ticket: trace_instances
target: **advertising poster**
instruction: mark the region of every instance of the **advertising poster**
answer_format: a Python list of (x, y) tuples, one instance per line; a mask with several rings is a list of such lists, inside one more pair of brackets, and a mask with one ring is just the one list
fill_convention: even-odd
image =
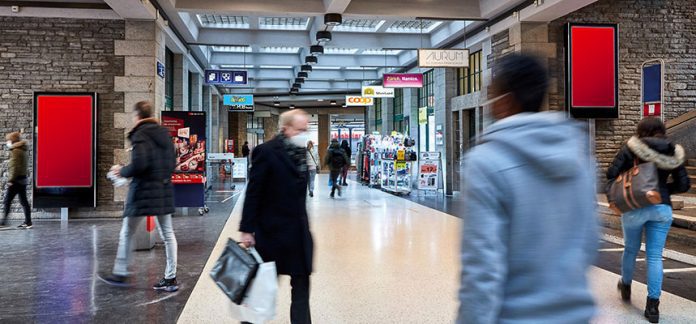
[[(201, 174), (205, 173), (206, 156), (206, 116), (205, 112), (191, 112), (169, 111), (162, 111), (162, 125), (168, 129), (176, 150), (176, 164), (175, 173), (196, 174)], [(194, 179), (197, 177), (188, 177), (190, 179)], [(181, 177), (183, 181), (187, 177)]]
[(230, 112), (254, 112), (254, 96), (250, 94), (246, 95), (240, 95), (225, 94), (223, 97), (223, 105), (227, 107)]
[(423, 190), (439, 190), (439, 175), (440, 171), (439, 167), (440, 161), (440, 156), (438, 152), (421, 152), (420, 156), (418, 172), (418, 189)]

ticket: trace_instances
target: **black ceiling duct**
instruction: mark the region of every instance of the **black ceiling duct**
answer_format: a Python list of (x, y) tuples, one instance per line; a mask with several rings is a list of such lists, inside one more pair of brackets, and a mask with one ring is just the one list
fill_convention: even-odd
[(310, 65), (317, 64), (318, 62), (318, 58), (316, 56), (310, 55), (305, 57), (305, 63)]
[(298, 71), (298, 76), (296, 77), (301, 78), (308, 78), (308, 73), (306, 72), (301, 72), (303, 71), (299, 72)]
[(306, 72), (312, 71), (312, 66), (310, 65), (302, 65), (301, 67), (301, 71), (308, 71)]
[(324, 52), (324, 47), (320, 45), (314, 45), (310, 46), (310, 53), (313, 54), (323, 54)]
[(318, 31), (316, 34), (316, 40), (319, 42), (328, 42), (332, 40), (332, 36), (331, 32), (327, 31)]
[(342, 24), (342, 18), (341, 14), (335, 13), (326, 13), (324, 17), (324, 24), (328, 26), (336, 26)]

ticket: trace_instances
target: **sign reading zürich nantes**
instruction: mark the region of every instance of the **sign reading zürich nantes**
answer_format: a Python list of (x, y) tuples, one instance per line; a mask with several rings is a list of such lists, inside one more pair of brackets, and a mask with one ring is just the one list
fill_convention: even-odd
[(436, 68), (443, 68), (452, 67), (456, 68), (469, 66), (469, 49), (418, 49), (418, 61), (419, 67)]
[(394, 98), (395, 94), (394, 88), (385, 88), (381, 86), (362, 86), (362, 97), (369, 98)]

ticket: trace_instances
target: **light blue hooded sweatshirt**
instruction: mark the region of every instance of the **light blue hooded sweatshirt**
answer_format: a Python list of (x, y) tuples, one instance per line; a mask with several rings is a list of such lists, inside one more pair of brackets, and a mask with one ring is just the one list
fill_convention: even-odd
[(464, 196), (466, 207), (463, 222), (461, 254), (462, 262), (460, 305), (457, 323), (487, 324), (498, 323), (588, 323), (594, 314), (594, 303), (588, 284), (586, 273), (594, 260), (598, 243), (598, 226), (596, 208), (594, 159), (591, 154), (586, 127), (558, 112), (521, 113), (501, 120), (488, 127), (480, 139), (480, 143), (466, 155)]

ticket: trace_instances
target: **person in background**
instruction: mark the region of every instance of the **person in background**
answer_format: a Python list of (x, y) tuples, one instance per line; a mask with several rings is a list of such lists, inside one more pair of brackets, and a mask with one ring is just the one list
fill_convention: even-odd
[(159, 234), (164, 239), (166, 258), (166, 268), (164, 277), (152, 289), (170, 292), (178, 291), (178, 283), (176, 279), (177, 259), (177, 243), (172, 224), (172, 214), (175, 210), (173, 186), (171, 180), (171, 176), (175, 168), (176, 154), (168, 130), (160, 125), (157, 119), (153, 117), (155, 112), (152, 104), (146, 101), (142, 101), (135, 104), (133, 111), (133, 121), (135, 125), (128, 135), (132, 146), (131, 155), (131, 163), (126, 166), (115, 165), (111, 170), (118, 176), (125, 178), (132, 178), (129, 188), (116, 258), (112, 274), (104, 279), (108, 284), (119, 286), (129, 286), (129, 273), (128, 268), (131, 260), (133, 239), (136, 230), (146, 216), (156, 216)]
[(347, 186), (347, 177), (349, 169), (351, 164), (351, 160), (352, 152), (349, 144), (347, 140), (343, 140), (341, 144), (341, 149), (343, 149), (345, 153), (347, 158), (347, 162), (345, 166), (343, 167), (341, 177), (342, 181), (341, 185), (343, 186)]
[(313, 254), (313, 239), (310, 231), (306, 205), (307, 183), (307, 132), (309, 119), (307, 113), (298, 108), (279, 115), (279, 133), (271, 140), (255, 147), (252, 156), (252, 164), (246, 191), (239, 230), (241, 234), (241, 242), (247, 247), (255, 246), (257, 251), (265, 262), (275, 262), (278, 275), (289, 275), (292, 288), (290, 317), (292, 324), (311, 324), (310, 305), (310, 276), (312, 272)]
[(26, 142), (21, 140), (20, 132), (14, 132), (6, 135), (6, 147), (11, 150), (10, 157), (8, 164), (8, 186), (4, 202), (4, 214), (0, 224), (0, 228), (6, 227), (6, 223), (12, 202), (15, 196), (19, 195), (19, 200), (24, 212), (25, 221), (18, 227), (24, 229), (31, 229), (33, 226), (31, 218), (31, 209), (27, 200), (26, 187), (28, 183), (27, 178), (27, 146)]
[(341, 196), (342, 192), (338, 178), (341, 173), (346, 165), (349, 164), (349, 160), (344, 150), (340, 147), (337, 139), (332, 139), (331, 143), (325, 158), (324, 164), (328, 166), (330, 170), (330, 180), (332, 184), (332, 188), (330, 197), (334, 199), (335, 191), (338, 190), (338, 195)]
[(308, 188), (310, 197), (314, 197), (315, 180), (317, 172), (318, 172), (320, 164), (317, 162), (320, 161), (317, 150), (314, 145), (314, 144), (311, 140), (307, 142), (307, 156), (306, 158), (308, 170)]
[(562, 112), (540, 112), (548, 86), (547, 72), (534, 57), (512, 54), (497, 62), (489, 92), (492, 99), (486, 104), (496, 122), (483, 132), (479, 143), (466, 156), (463, 194), (466, 198), (462, 227), (460, 304), (457, 323), (487, 324), (504, 323), (588, 323), (596, 312), (586, 275), (594, 259), (598, 245), (594, 164), (585, 125), (568, 119)]
[(245, 158), (249, 157), (250, 151), (249, 145), (247, 140), (245, 142), (242, 147), (242, 156)]
[[(629, 211), (621, 215), (625, 246), (622, 259), (622, 277), (619, 281), (617, 286), (623, 301), (630, 302), (631, 294), (631, 287), (636, 259), (641, 247), (642, 234), (645, 229), (646, 243), (647, 277), (648, 293), (644, 315), (652, 323), (659, 323), (659, 300), (661, 293), (663, 274), (662, 254), (672, 221), (672, 211), (670, 194), (687, 192), (690, 187), (690, 180), (684, 164), (685, 160), (685, 150), (679, 145), (675, 145), (667, 138), (665, 125), (658, 118), (645, 118), (637, 125), (637, 134), (631, 138), (618, 152), (612, 164), (608, 169), (606, 175), (608, 182), (607, 187), (611, 185), (620, 174), (633, 168), (634, 163), (654, 162), (658, 168), (658, 182), (661, 202), (655, 205)], [(670, 175), (672, 180), (668, 182)]]

